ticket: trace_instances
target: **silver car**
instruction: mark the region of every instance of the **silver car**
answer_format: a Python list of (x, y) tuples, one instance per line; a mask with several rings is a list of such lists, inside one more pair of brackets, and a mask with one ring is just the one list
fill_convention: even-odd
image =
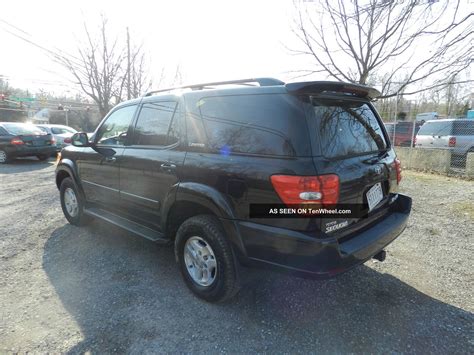
[(40, 124), (36, 126), (42, 130), (47, 133), (52, 134), (56, 142), (57, 150), (58, 152), (64, 147), (70, 144), (70, 139), (74, 133), (78, 133), (75, 129), (71, 127), (63, 125), (51, 124)]
[(416, 148), (438, 148), (451, 150), (453, 158), (461, 159), (465, 161), (468, 152), (474, 152), (474, 120), (470, 119), (441, 119), (437, 120), (432, 120), (425, 122), (416, 135)]

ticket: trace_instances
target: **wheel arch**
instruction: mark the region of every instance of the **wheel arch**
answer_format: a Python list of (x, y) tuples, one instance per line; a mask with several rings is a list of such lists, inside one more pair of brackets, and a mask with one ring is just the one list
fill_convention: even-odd
[(62, 159), (58, 165), (56, 169), (56, 173), (55, 180), (57, 188), (59, 189), (63, 180), (68, 177), (72, 179), (77, 188), (79, 193), (84, 197), (84, 192), (80, 183), (77, 172), (76, 166), (74, 162), (68, 159)]
[(177, 231), (180, 225), (186, 220), (194, 216), (201, 215), (212, 215), (218, 218), (224, 231), (239, 257), (243, 254), (246, 254), (240, 235), (239, 229), (235, 220), (235, 214), (231, 205), (224, 195), (214, 188), (198, 183), (180, 183), (176, 190), (175, 198), (164, 206), (161, 223), (163, 230), (170, 239), (174, 240)]

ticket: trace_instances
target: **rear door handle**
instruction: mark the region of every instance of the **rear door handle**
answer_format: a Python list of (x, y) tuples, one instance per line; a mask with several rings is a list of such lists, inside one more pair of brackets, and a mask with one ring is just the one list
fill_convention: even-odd
[(116, 157), (112, 157), (114, 156), (110, 157), (105, 157), (106, 162), (110, 162), (112, 163), (116, 161)]

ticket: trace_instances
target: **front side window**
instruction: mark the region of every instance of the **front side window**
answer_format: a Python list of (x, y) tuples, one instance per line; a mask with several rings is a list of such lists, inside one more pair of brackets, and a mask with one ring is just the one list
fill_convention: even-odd
[(133, 118), (133, 116), (137, 106), (135, 104), (130, 106), (122, 107), (111, 113), (104, 123), (102, 125), (97, 133), (96, 140), (97, 144), (108, 145), (124, 145), (127, 135), (128, 130)]
[(331, 158), (369, 153), (384, 150), (387, 146), (382, 130), (376, 117), (369, 105), (363, 102), (349, 101), (340, 101), (317, 99), (313, 99), (314, 112), (317, 123), (320, 144), (323, 155)]
[[(177, 103), (173, 101), (168, 101), (166, 102), (161, 102), (147, 103), (143, 105), (140, 111), (135, 128), (133, 143), (135, 145), (145, 145), (166, 146), (177, 142), (177, 134), (175, 126), (171, 121), (178, 121), (173, 119)], [(168, 138), (170, 132), (173, 137)]]

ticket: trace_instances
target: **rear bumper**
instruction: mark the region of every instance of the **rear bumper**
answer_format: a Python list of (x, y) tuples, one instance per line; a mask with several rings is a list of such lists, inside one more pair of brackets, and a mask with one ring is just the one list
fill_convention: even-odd
[(238, 222), (238, 227), (245, 252), (243, 263), (251, 265), (275, 268), (293, 273), (316, 278), (327, 278), (346, 271), (357, 265), (363, 263), (374, 256), (401, 234), (406, 226), (411, 209), (411, 198), (400, 194), (391, 204), (388, 211), (385, 215), (349, 237), (345, 237), (343, 242), (338, 241), (337, 237), (325, 235), (323, 232), (316, 236), (295, 231), (249, 222)]
[(56, 147), (57, 146), (54, 145), (50, 146), (37, 147), (31, 146), (23, 146), (15, 148), (9, 149), (8, 153), (13, 157), (22, 157), (40, 155), (48, 155), (52, 154), (56, 152)]

